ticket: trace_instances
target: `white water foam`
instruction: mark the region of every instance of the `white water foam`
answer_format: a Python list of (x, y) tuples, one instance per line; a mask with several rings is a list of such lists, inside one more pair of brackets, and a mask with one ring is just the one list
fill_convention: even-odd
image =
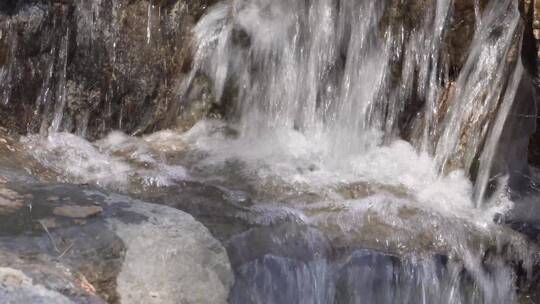
[[(220, 121), (202, 120), (186, 133), (179, 133), (171, 130), (159, 132), (141, 138), (131, 137), (119, 132), (114, 132), (94, 144), (72, 134), (56, 133), (44, 138), (37, 136), (29, 136), (22, 139), (29, 152), (39, 161), (64, 177), (64, 181), (91, 183), (116, 189), (124, 189), (132, 183), (162, 187), (193, 178), (205, 181), (225, 180), (228, 173), (236, 174), (238, 178), (236, 184), (247, 183), (254, 189), (276, 188), (276, 202), (286, 187), (297, 193), (314, 193), (320, 195), (321, 199), (346, 200), (336, 189), (344, 185), (359, 183), (385, 187), (392, 192), (404, 192), (418, 207), (430, 209), (445, 215), (466, 218), (483, 225), (489, 225), (497, 213), (503, 213), (513, 206), (502, 188), (494, 203), (485, 208), (475, 209), (472, 200), (473, 185), (462, 171), (455, 171), (443, 177), (439, 175), (434, 161), (427, 153), (418, 153), (408, 142), (397, 140), (386, 146), (375, 146), (368, 149), (365, 153), (334, 158), (325, 153), (331, 149), (332, 140), (321, 136), (314, 140), (294, 130), (276, 129), (262, 137), (231, 137), (226, 124)], [(180, 154), (180, 162), (169, 162), (166, 156)], [(227, 167), (232, 161), (241, 164), (236, 168)], [(381, 142), (375, 134), (372, 142)]]
[[(387, 146), (373, 146), (364, 153), (341, 158), (328, 156), (325, 152), (331, 149), (331, 140), (323, 137), (313, 140), (294, 130), (274, 130), (263, 137), (255, 138), (251, 137), (229, 138), (217, 131), (225, 126), (218, 122), (202, 121), (190, 131), (183, 135), (185, 141), (195, 148), (208, 154), (197, 166), (224, 166), (228, 160), (235, 159), (245, 164), (245, 171), (254, 183), (263, 186), (273, 179), (279, 180), (286, 184), (293, 185), (307, 192), (320, 192), (340, 184), (361, 183), (391, 186), (404, 191), (413, 197), (422, 208), (432, 209), (446, 215), (468, 218), (484, 225), (489, 225), (497, 213), (504, 213), (512, 207), (512, 203), (506, 196), (503, 187), (489, 207), (475, 209), (472, 199), (473, 185), (463, 171), (455, 171), (445, 176), (440, 176), (435, 162), (427, 153), (419, 153), (408, 142), (397, 140)], [(379, 138), (374, 138), (371, 142), (380, 142)]]
[(62, 181), (78, 183), (92, 183), (114, 189), (123, 190), (127, 188), (132, 181), (136, 180), (143, 185), (165, 186), (173, 184), (176, 180), (184, 180), (188, 178), (187, 171), (181, 166), (170, 166), (165, 164), (159, 155), (153, 154), (148, 147), (144, 145), (144, 141), (134, 137), (130, 137), (120, 132), (114, 132), (105, 138), (95, 143), (91, 143), (80, 137), (67, 133), (54, 133), (44, 137), (33, 135), (23, 138), (22, 141), (26, 146), (30, 154), (43, 164), (62, 176)]

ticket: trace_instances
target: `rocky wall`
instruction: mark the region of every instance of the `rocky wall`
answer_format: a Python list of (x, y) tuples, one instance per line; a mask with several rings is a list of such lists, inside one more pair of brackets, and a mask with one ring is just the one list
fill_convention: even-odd
[(185, 98), (181, 97), (180, 85), (191, 65), (191, 29), (213, 0), (194, 1), (190, 0), (140, 1), (119, 0), (63, 1), (18, 0), (3, 2), (0, 6), (0, 114), (4, 126), (22, 133), (57, 131), (73, 132), (93, 139), (114, 128), (137, 134), (172, 126), (182, 111), (184, 123), (191, 118), (187, 104), (197, 104), (198, 111), (205, 111), (212, 102), (207, 81), (203, 78), (198, 79), (192, 93)]

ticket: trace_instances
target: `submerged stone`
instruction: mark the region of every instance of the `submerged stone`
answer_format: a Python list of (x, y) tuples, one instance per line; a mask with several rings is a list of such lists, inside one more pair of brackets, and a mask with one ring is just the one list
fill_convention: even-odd
[(60, 216), (68, 217), (73, 218), (85, 218), (97, 215), (103, 212), (103, 208), (98, 206), (60, 206), (62, 207), (57, 207), (53, 209), (53, 214)]
[(0, 188), (0, 210), (4, 212), (9, 212), (23, 207), (24, 206), (23, 201), (23, 197), (18, 194), (17, 192), (4, 188)]

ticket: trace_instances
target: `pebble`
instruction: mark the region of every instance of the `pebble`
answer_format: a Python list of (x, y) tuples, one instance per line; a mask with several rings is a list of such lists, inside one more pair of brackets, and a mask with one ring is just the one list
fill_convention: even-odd
[(103, 208), (98, 206), (63, 206), (54, 208), (53, 213), (58, 216), (73, 218), (85, 218), (99, 214), (103, 212)]
[(16, 192), (6, 188), (0, 188), (0, 208), (9, 209), (18, 209), (22, 207), (23, 207), (23, 203), (22, 199), (23, 197), (21, 196)]

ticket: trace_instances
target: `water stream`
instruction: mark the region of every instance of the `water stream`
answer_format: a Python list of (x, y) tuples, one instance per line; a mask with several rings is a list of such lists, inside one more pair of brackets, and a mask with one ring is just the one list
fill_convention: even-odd
[[(513, 207), (503, 171), (496, 189), (487, 190), (499, 145), (523, 72), (517, 55), (521, 29), (516, 0), (490, 1), (485, 7), (475, 0), (476, 27), (463, 67), (457, 74), (448, 55), (449, 24), (455, 12), (453, 0), (437, 0), (409, 24), (399, 13), (397, 1), (353, 0), (323, 0), (301, 1), (279, 0), (221, 1), (209, 10), (193, 31), (197, 43), (191, 76), (181, 85), (186, 95), (198, 73), (211, 77), (216, 101), (228, 105), (232, 113), (224, 120), (202, 119), (190, 131), (168, 130), (137, 137), (115, 132), (93, 143), (73, 134), (57, 132), (66, 98), (59, 88), (56, 94), (62, 96), (48, 136), (30, 135), (20, 140), (26, 151), (65, 183), (89, 183), (187, 211), (205, 224), (226, 246), (237, 277), (229, 301), (235, 303), (521, 303), (515, 264), (529, 271), (533, 250), (524, 237), (495, 222)], [(153, 5), (148, 5), (147, 43), (152, 43)], [(70, 32), (58, 52), (65, 55)], [(475, 177), (470, 174), (479, 162)]]

